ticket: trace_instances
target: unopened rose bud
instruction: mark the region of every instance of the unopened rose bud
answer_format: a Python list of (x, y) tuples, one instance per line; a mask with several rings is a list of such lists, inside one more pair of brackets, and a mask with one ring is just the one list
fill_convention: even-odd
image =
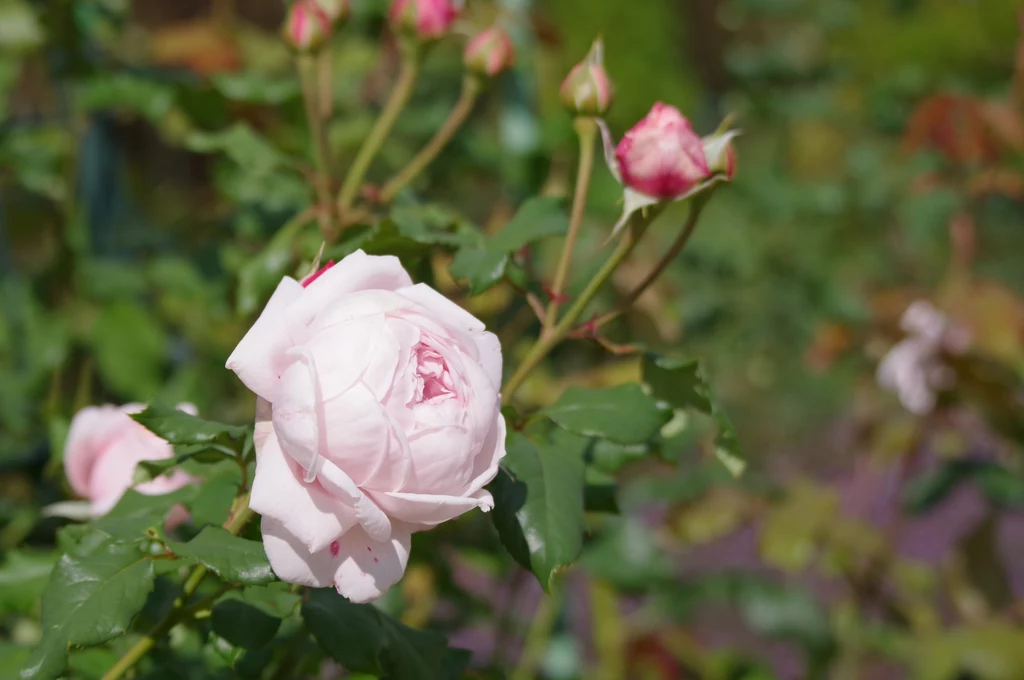
[(334, 27), (337, 27), (344, 23), (351, 16), (351, 0), (315, 0), (319, 7)]
[(497, 27), (491, 27), (476, 35), (467, 45), (464, 55), (464, 61), (468, 70), (481, 76), (494, 77), (514, 63), (515, 57), (515, 50), (510, 37), (506, 31)]
[(732, 141), (736, 133), (730, 131), (705, 137), (702, 141), (709, 171), (714, 174), (722, 175), (731, 182), (735, 174), (736, 168), (736, 153)]
[(615, 149), (615, 157), (623, 182), (626, 186), (647, 196), (663, 200), (674, 200), (684, 195), (711, 175), (701, 138), (694, 132), (688, 120), (675, 108), (659, 102), (655, 104), (650, 113), (626, 134)]
[(610, 108), (614, 95), (613, 87), (603, 65), (603, 42), (599, 39), (594, 42), (586, 58), (572, 69), (561, 85), (560, 94), (563, 104), (571, 114), (583, 116), (603, 116)]
[(448, 33), (452, 24), (458, 16), (461, 3), (454, 0), (394, 0), (390, 13), (390, 22), (397, 32), (413, 36), (424, 41), (437, 40)]
[(316, 0), (297, 0), (289, 10), (282, 32), (285, 41), (292, 47), (301, 52), (315, 51), (325, 43), (331, 32), (331, 21)]

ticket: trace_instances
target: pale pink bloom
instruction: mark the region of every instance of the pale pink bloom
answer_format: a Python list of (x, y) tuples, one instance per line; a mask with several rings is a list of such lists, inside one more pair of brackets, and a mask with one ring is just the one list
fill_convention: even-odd
[(515, 50), (511, 39), (506, 31), (498, 27), (491, 27), (476, 35), (467, 45), (464, 55), (464, 63), (469, 70), (482, 76), (493, 77), (512, 65), (515, 60)]
[(950, 368), (942, 363), (942, 352), (957, 354), (966, 350), (970, 342), (969, 332), (964, 328), (955, 324), (942, 312), (926, 301), (920, 300), (910, 305), (901, 318), (901, 328), (909, 334), (890, 349), (878, 366), (876, 378), (881, 387), (896, 394), (903, 406), (909, 411), (918, 415), (930, 413), (935, 407), (939, 391), (952, 387), (955, 376)]
[[(89, 514), (94, 517), (104, 515), (112, 509), (129, 488), (146, 495), (157, 495), (169, 493), (193, 481), (189, 475), (180, 469), (138, 485), (132, 484), (136, 467), (139, 462), (167, 459), (174, 455), (170, 444), (129, 417), (144, 410), (146, 405), (133, 403), (120, 406), (107, 405), (87, 407), (78, 412), (72, 420), (65, 444), (64, 461), (66, 474), (74, 493), (89, 501)], [(178, 408), (194, 415), (195, 407), (190, 404), (181, 404)]]
[(390, 12), (390, 20), (394, 28), (400, 31), (414, 35), (423, 40), (436, 40), (446, 35), (459, 15), (462, 3), (455, 0), (394, 0)]
[(674, 107), (658, 102), (646, 117), (625, 134), (616, 146), (604, 121), (599, 121), (604, 143), (606, 161), (613, 175), (624, 187), (625, 206), (623, 216), (612, 232), (617, 233), (637, 210), (660, 203), (685, 200), (717, 181), (731, 179), (729, 154), (732, 140), (738, 133), (729, 131), (702, 138), (694, 132), (688, 120)]
[(497, 339), (477, 319), (428, 286), (413, 283), (395, 256), (370, 256), (358, 250), (335, 265), (329, 265), (301, 283), (285, 277), (258, 319), (226, 363), (258, 397), (256, 424), (257, 467), (249, 505), (262, 516), (263, 544), (274, 571), (283, 580), (315, 587), (331, 586), (355, 602), (377, 599), (404, 574), (412, 535), (476, 508), (491, 510), (494, 498), (482, 487), (494, 478), (505, 449), (505, 424), (500, 412), (501, 350)]

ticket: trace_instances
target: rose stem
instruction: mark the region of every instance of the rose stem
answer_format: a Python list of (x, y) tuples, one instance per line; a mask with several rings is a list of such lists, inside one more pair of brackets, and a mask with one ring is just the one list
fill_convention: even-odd
[(321, 97), (330, 98), (330, 93), (322, 91), (318, 94), (318, 58), (310, 55), (300, 55), (298, 61), (305, 109), (313, 143), (315, 170), (315, 187), (318, 204), (317, 216), (321, 234), (325, 240), (333, 240), (337, 233), (334, 208), (331, 195), (330, 155), (325, 127), (325, 119), (321, 114)]
[(632, 219), (629, 229), (622, 237), (617, 248), (594, 277), (590, 280), (582, 293), (550, 333), (541, 336), (503, 388), (503, 403), (509, 403), (529, 374), (547, 355), (558, 343), (566, 337), (603, 285), (626, 257), (630, 254), (649, 225), (661, 210), (661, 206), (653, 206), (646, 214)]
[[(198, 588), (207, 572), (206, 566), (198, 565), (193, 570), (183, 586), (182, 593), (176, 602), (173, 610), (144, 637), (134, 645), (103, 675), (101, 680), (117, 680), (122, 677), (152, 649), (160, 639), (176, 625), (189, 610), (184, 604)], [(245, 492), (235, 498), (229, 518), (222, 526), (232, 535), (237, 536), (255, 514), (249, 507), (249, 493)]]
[(479, 76), (468, 74), (464, 78), (460, 97), (442, 126), (424, 148), (392, 179), (385, 184), (380, 193), (380, 202), (386, 204), (391, 202), (399, 192), (421, 173), (440, 153), (469, 116), (479, 96), (482, 86)]
[(347, 174), (338, 198), (339, 210), (343, 216), (349, 211), (370, 166), (409, 99), (412, 93), (418, 74), (421, 55), (419, 47), (407, 46), (403, 49), (402, 64), (398, 78), (387, 101), (371, 131), (365, 140)]
[(618, 308), (600, 317), (593, 322), (593, 328), (596, 330), (624, 314), (649, 287), (654, 283), (685, 247), (696, 228), (700, 215), (710, 196), (710, 190), (707, 195), (695, 197), (686, 221), (679, 235), (666, 253), (639, 284), (627, 295)]
[(556, 322), (561, 298), (568, 278), (574, 248), (582, 222), (592, 174), (594, 158), (594, 142), (597, 130), (597, 123), (593, 117), (580, 116), (575, 119), (574, 126), (580, 143), (579, 162), (570, 222), (551, 290), (551, 295), (542, 327), (542, 334), (549, 334)]

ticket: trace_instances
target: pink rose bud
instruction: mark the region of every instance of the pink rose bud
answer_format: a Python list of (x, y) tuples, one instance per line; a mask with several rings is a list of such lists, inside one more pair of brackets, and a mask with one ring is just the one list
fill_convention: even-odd
[[(128, 416), (145, 410), (143, 404), (128, 404), (120, 407), (110, 405), (86, 407), (77, 413), (71, 423), (65, 445), (64, 462), (67, 477), (74, 492), (89, 501), (91, 516), (102, 516), (112, 509), (132, 484), (136, 465), (142, 461), (167, 459), (173, 456), (172, 446)], [(149, 495), (159, 495), (171, 492), (191, 482), (192, 478), (181, 469), (167, 475), (163, 475), (133, 487), (136, 492)], [(181, 404), (178, 409), (194, 414), (195, 408), (189, 404)]]
[(612, 104), (614, 92), (611, 82), (603, 66), (603, 42), (599, 39), (594, 42), (590, 51), (585, 59), (573, 68), (563, 82), (560, 89), (560, 97), (567, 110), (574, 115), (587, 116), (604, 116)]
[(476, 35), (467, 45), (464, 55), (464, 61), (468, 70), (481, 76), (494, 77), (514, 63), (515, 59), (515, 50), (510, 37), (506, 31), (497, 27), (491, 27)]
[(688, 120), (675, 108), (659, 102), (655, 104), (650, 113), (626, 134), (615, 149), (615, 156), (623, 182), (626, 186), (647, 196), (663, 200), (673, 200), (685, 194), (708, 178), (711, 174), (701, 138), (693, 131)]
[(351, 0), (315, 0), (316, 4), (334, 27), (338, 27), (344, 23), (351, 15)]
[(282, 32), (285, 41), (292, 47), (301, 52), (310, 52), (319, 49), (326, 41), (331, 33), (331, 21), (328, 15), (316, 0), (296, 0), (289, 10)]
[(397, 258), (356, 252), (301, 282), (284, 277), (260, 316), (229, 357), (226, 365), (258, 396), (255, 435), (257, 462), (249, 506), (261, 515), (264, 548), (276, 575), (284, 581), (315, 587), (333, 587), (355, 603), (378, 599), (403, 576), (408, 560), (411, 533), (431, 528), (475, 508), (492, 509), (494, 500), (484, 486), (494, 478), (505, 451), (505, 423), (500, 411), (502, 356), (498, 340), (481, 322), (427, 285), (413, 283)]
[(390, 12), (390, 20), (393, 27), (397, 32), (415, 36), (422, 40), (427, 41), (439, 39), (448, 33), (452, 24), (459, 15), (459, 3), (454, 0), (394, 0)]

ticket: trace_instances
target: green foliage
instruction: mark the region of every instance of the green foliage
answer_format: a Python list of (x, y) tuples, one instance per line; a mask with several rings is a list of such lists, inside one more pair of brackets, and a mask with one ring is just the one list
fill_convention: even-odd
[(588, 390), (571, 386), (558, 400), (541, 412), (563, 428), (582, 436), (605, 438), (623, 444), (641, 444), (653, 438), (671, 418), (671, 412), (662, 408), (636, 384), (625, 384), (620, 386), (596, 390)]
[(168, 542), (168, 548), (179, 557), (204, 565), (228, 582), (249, 585), (261, 585), (274, 581), (274, 576), (260, 542), (233, 536), (223, 529), (215, 527), (206, 527), (194, 538), (186, 543), (176, 542)]

